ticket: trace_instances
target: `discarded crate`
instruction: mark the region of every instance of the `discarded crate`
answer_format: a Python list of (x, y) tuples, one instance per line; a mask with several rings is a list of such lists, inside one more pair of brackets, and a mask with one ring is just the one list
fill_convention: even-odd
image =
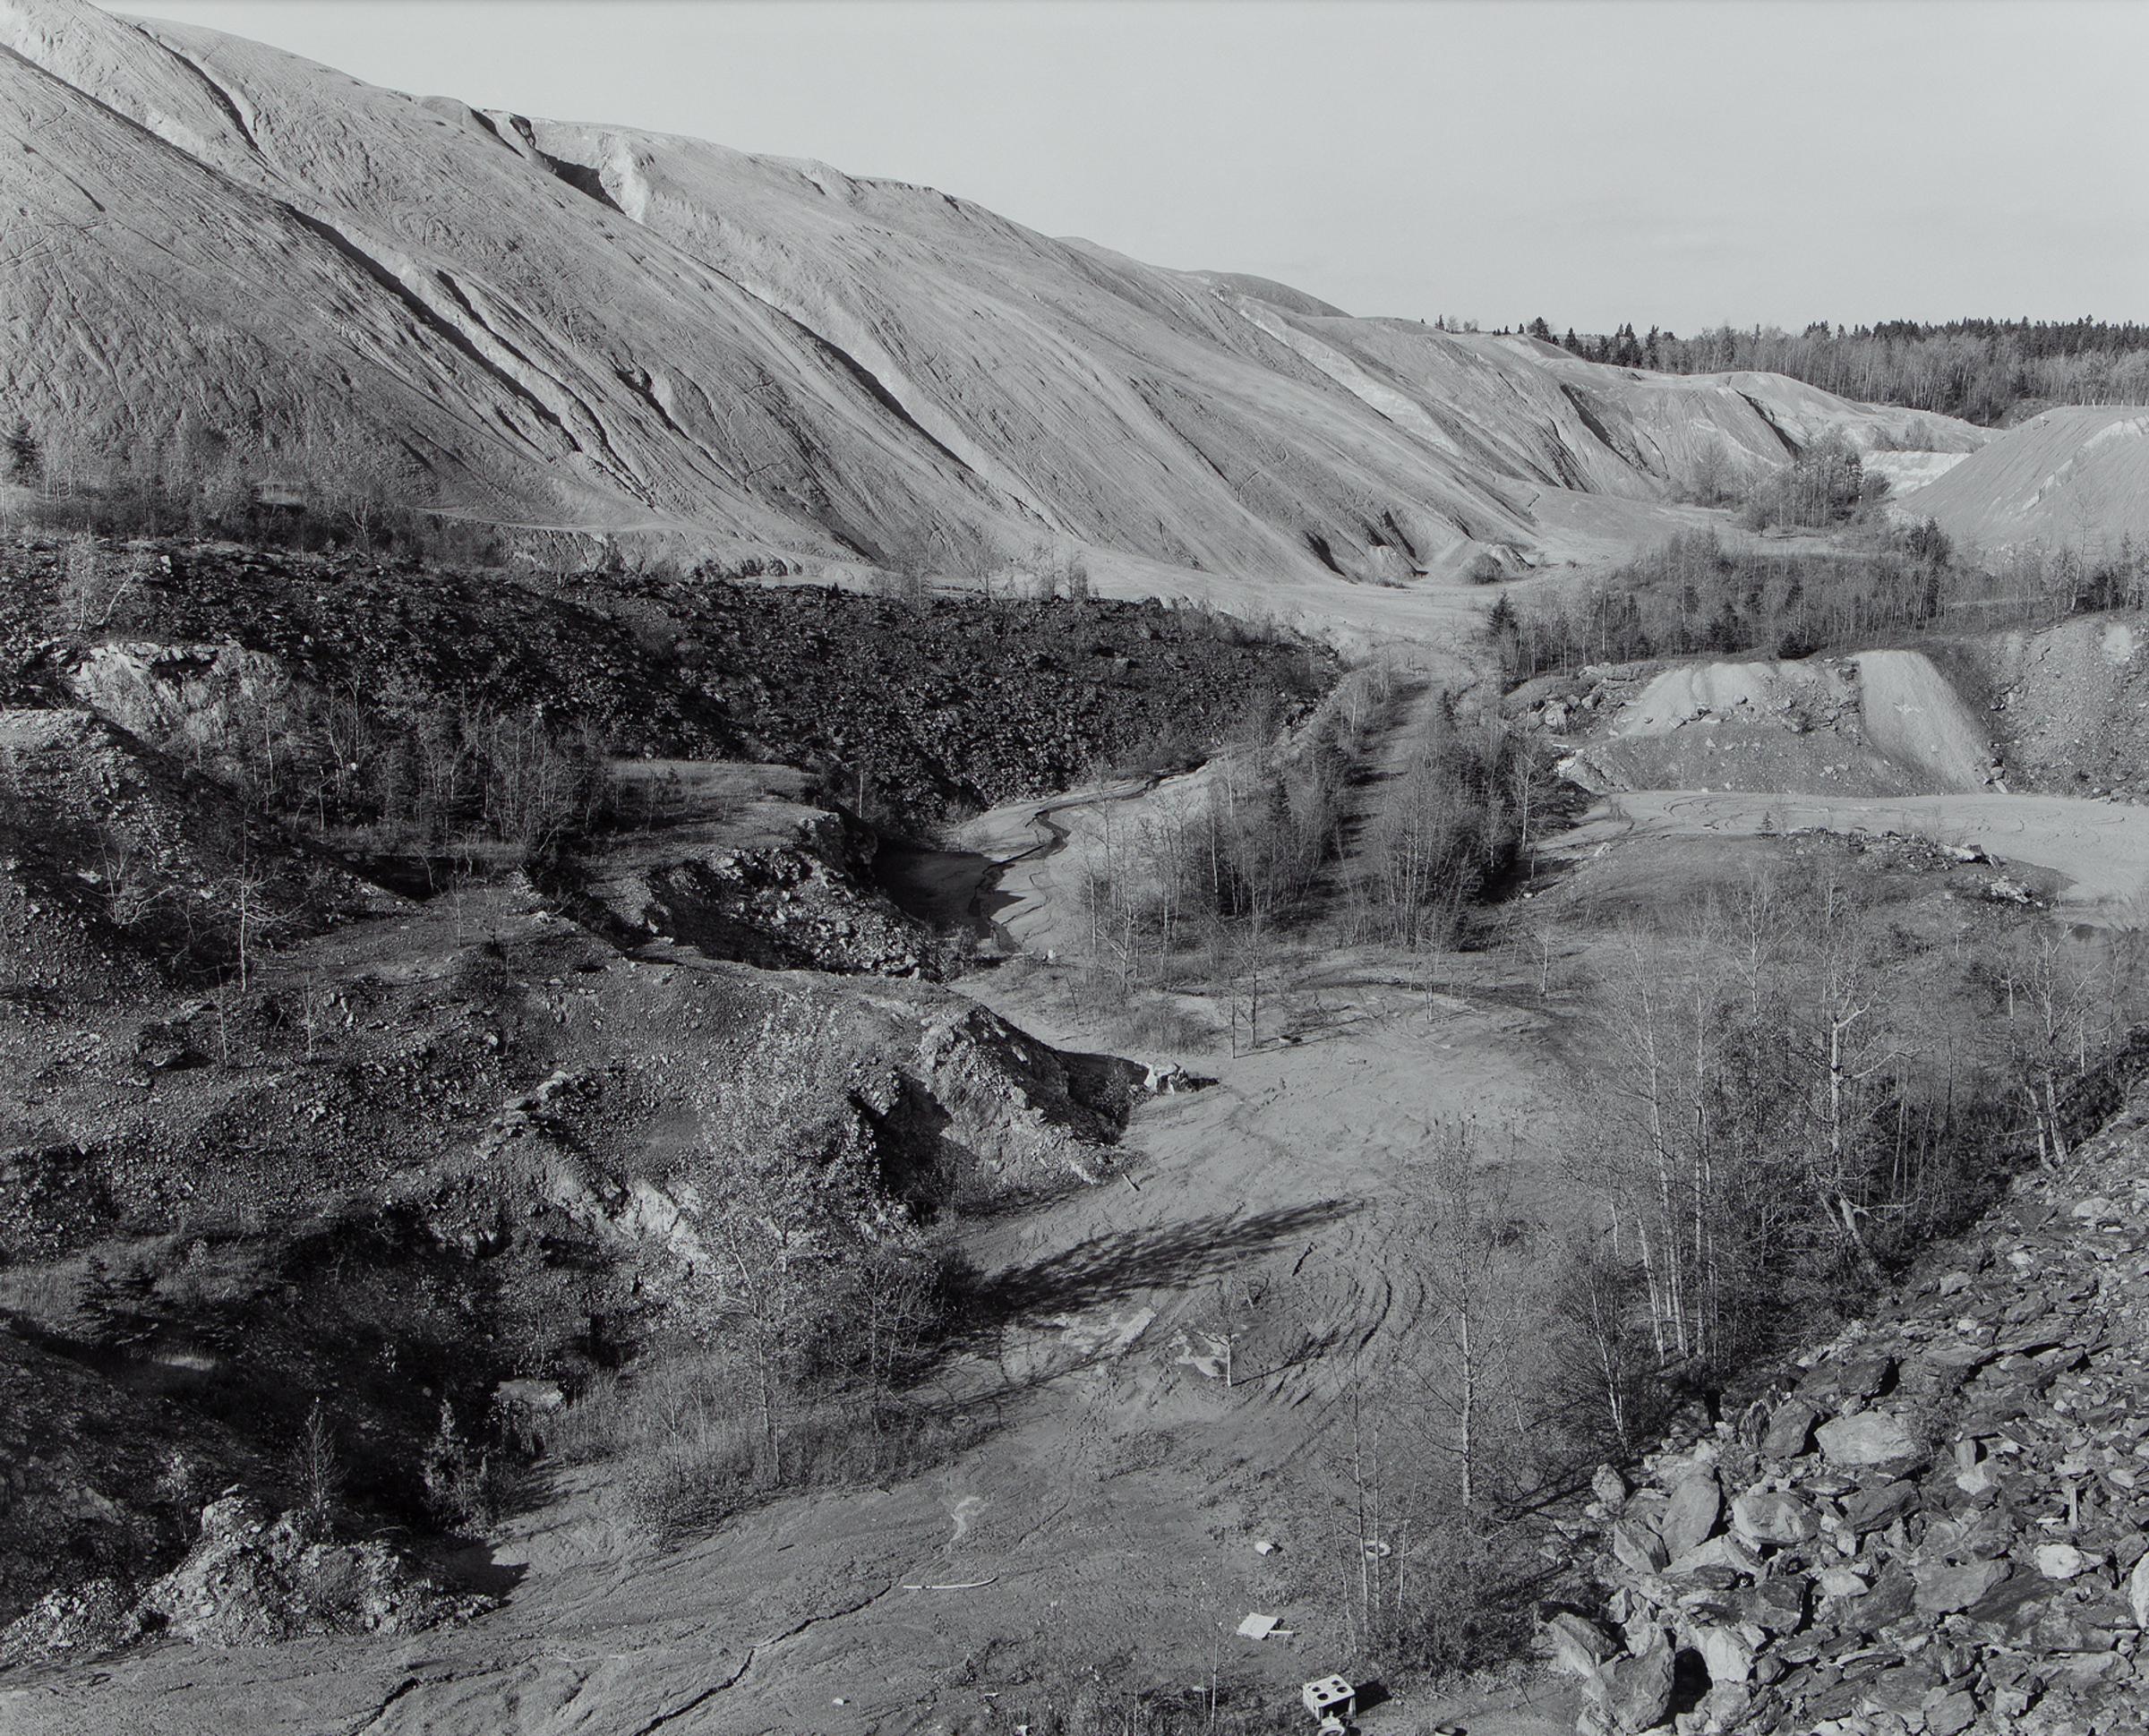
[(1301, 1689), (1302, 1704), (1307, 1712), (1317, 1720), (1323, 1732), (1341, 1732), (1356, 1712), (1356, 1691), (1352, 1684), (1339, 1675), (1331, 1675), (1306, 1682)]

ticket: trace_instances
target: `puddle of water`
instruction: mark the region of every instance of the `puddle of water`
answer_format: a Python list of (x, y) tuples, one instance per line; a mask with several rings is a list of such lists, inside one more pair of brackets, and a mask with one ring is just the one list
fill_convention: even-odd
[(991, 922), (981, 907), (984, 884), (997, 864), (980, 852), (884, 844), (874, 856), (873, 871), (878, 885), (904, 913), (940, 931), (971, 930), (982, 938), (991, 937)]

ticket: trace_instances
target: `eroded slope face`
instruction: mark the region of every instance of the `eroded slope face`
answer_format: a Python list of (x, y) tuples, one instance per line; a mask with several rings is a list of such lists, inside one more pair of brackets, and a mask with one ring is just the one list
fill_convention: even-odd
[(1840, 656), (1598, 666), (1525, 685), (1510, 706), (1571, 748), (1570, 774), (1594, 791), (1703, 790), (1841, 796), (1939, 795), (1987, 791), (2140, 799), (2149, 723), (2143, 617), (2136, 611), (2071, 618), (2051, 627), (1931, 640), (1923, 649), (1877, 648)]
[(2149, 412), (2139, 406), (2075, 406), (2057, 407), (1996, 437), (1981, 450), (1898, 499), (1899, 511), (1913, 518), (1933, 517), (1953, 537), (1991, 548), (2033, 543), (2076, 547), (2149, 536)]
[(1554, 688), (1534, 714), (1539, 724), (1575, 740), (1568, 774), (1594, 790), (1707, 789), (1863, 796), (1981, 791), (1997, 783), (2000, 769), (1991, 730), (1928, 655), (1921, 652), (1883, 648), (1845, 657), (1631, 665), (1590, 671)]
[[(964, 571), (1046, 538), (1110, 552), (1153, 585), (1158, 569), (1408, 582), (1491, 555), (1511, 563), (1553, 552), (1568, 499), (1658, 502), (1684, 485), (1704, 444), (1738, 470), (1765, 466), (1830, 424), (1870, 444), (1874, 414), (1772, 376), (1670, 381), (1580, 364), (1544, 346), (1346, 318), (1280, 286), (1153, 269), (1085, 244), (1056, 242), (941, 192), (626, 130), (543, 123), (379, 90), (270, 48), (195, 29), (120, 21), (76, 0), (11, 0), (0, 12), (11, 148), (0, 155), (0, 195), (34, 241), (10, 263), (21, 318), (0, 337), (23, 410), (61, 448), (100, 462), (128, 448), (465, 509), (528, 524), (687, 531), (720, 547), (826, 560), (912, 559)], [(1955, 446), (1975, 436), (1929, 417), (1917, 443)]]

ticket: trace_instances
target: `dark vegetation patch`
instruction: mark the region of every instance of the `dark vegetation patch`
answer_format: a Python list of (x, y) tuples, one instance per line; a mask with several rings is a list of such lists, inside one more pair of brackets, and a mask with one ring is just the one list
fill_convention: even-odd
[(2073, 614), (2138, 605), (2149, 579), (2149, 558), (2128, 546), (2088, 560), (2074, 552), (2025, 552), (1991, 567), (1957, 560), (1945, 534), (1931, 524), (1869, 534), (1845, 547), (1824, 550), (1728, 547), (1710, 531), (1678, 534), (1580, 590), (1518, 605), (1503, 595), (1487, 615), (1485, 633), (1499, 654), (1503, 684), (1511, 686), (1538, 675), (1661, 657), (1750, 654), (1794, 659), (1827, 650), (1903, 642), (1905, 636), (2051, 623)]
[(686, 580), (646, 582), (632, 600), (611, 605), (619, 617), (684, 636), (673, 654), (756, 750), (828, 771), (838, 799), (854, 798), (861, 780), (868, 805), (899, 826), (915, 826), (1012, 800), (1064, 790), (1107, 770), (1177, 768), (1207, 757), (1259, 706), (1297, 716), (1334, 680), (1333, 658), (1291, 636), (1195, 608), (1130, 601), (873, 597), (823, 587), (760, 587)]
[(458, 800), (490, 813), (497, 805), (490, 766), (597, 755), (773, 758), (825, 773), (835, 795), (898, 826), (915, 828), (1006, 800), (1058, 791), (1104, 767), (1190, 763), (1217, 745), (1260, 695), (1300, 710), (1333, 679), (1333, 659), (1292, 637), (1197, 610), (1145, 602), (873, 596), (837, 590), (595, 571), (558, 577), (216, 543), (125, 544), (82, 536), (28, 538), (5, 548), (0, 637), (13, 704), (51, 703), (55, 675), (38, 654), (55, 639), (231, 643), (270, 656), (302, 689), (263, 723), (284, 757), (284, 783), (363, 824), (440, 782), (442, 766), (473, 781)]

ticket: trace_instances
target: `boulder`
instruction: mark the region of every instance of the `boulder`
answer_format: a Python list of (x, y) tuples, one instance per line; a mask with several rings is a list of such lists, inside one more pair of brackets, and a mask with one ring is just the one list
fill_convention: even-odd
[(1845, 1519), (1854, 1533), (1861, 1535), (1885, 1526), (1897, 1518), (1905, 1515), (1916, 1507), (1919, 1497), (1914, 1484), (1898, 1479), (1862, 1489), (1846, 1497), (1842, 1503)]
[(1619, 1561), (1638, 1574), (1657, 1574), (1668, 1564), (1669, 1555), (1662, 1539), (1654, 1529), (1637, 1520), (1623, 1520), (1612, 1526), (1610, 1539), (1614, 1553)]
[(1763, 1490), (1750, 1490), (1734, 1499), (1732, 1516), (1733, 1531), (1740, 1541), (1752, 1546), (1785, 1546), (1809, 1539), (1816, 1533), (1816, 1518), (1810, 1505), (1796, 1495)]
[(1708, 1669), (1712, 1683), (1742, 1683), (1750, 1679), (1760, 1636), (1751, 1637), (1736, 1629), (1713, 1626), (1698, 1629), (1692, 1636), (1695, 1649), (1699, 1651)]
[(1888, 1667), (1857, 1689), (1857, 1709), (1868, 1715), (1889, 1715), (1905, 1718), (1920, 1706), (1926, 1697), (1938, 1686), (1931, 1665), (1922, 1657), (1914, 1661)]
[(1835, 1620), (1847, 1632), (1871, 1636), (1908, 1615), (1914, 1607), (1916, 1586), (1909, 1572), (1900, 1566), (1890, 1564), (1876, 1577), (1867, 1595), (1844, 1603), (1836, 1612)]
[(1646, 1651), (1618, 1660), (1601, 1669), (1588, 1689), (1590, 1697), (1605, 1714), (1610, 1729), (1620, 1736), (1637, 1736), (1663, 1723), (1669, 1713), (1674, 1670), (1674, 1654), (1667, 1638), (1659, 1633)]
[(2005, 1561), (1985, 1561), (1959, 1564), (1931, 1563), (1916, 1570), (1914, 1607), (1922, 1613), (1939, 1615), (1962, 1611), (1979, 1602), (2008, 1578), (2010, 1570)]
[(2118, 1678), (2129, 1670), (2129, 1661), (2116, 1652), (2108, 1649), (2066, 1654), (2043, 1659), (2042, 1667), (2047, 1674), (2057, 1685), (2076, 1692), (2085, 1691)]
[(2052, 1583), (2034, 1575), (2009, 1576), (1962, 1612), (1972, 1634), (1985, 1641), (2014, 1645), (2026, 1642), (2044, 1617), (2058, 1594)]
[(494, 1389), (492, 1397), (495, 1407), (533, 1414), (549, 1413), (561, 1409), (565, 1404), (565, 1391), (556, 1381), (524, 1377), (501, 1381)]
[(2034, 1552), (2033, 1558), (2038, 1572), (2047, 1579), (2064, 1581), (2075, 1579), (2092, 1568), (2102, 1565), (2102, 1558), (2087, 1552), (2071, 1544), (2056, 1543), (2039, 1545)]
[(1698, 1709), (1705, 1719), (1704, 1728), (1710, 1732), (1730, 1732), (1742, 1728), (1753, 1699), (1753, 1690), (1743, 1682), (1717, 1682), (1713, 1685)]
[(1772, 1412), (1759, 1447), (1764, 1455), (1775, 1458), (1793, 1458), (1808, 1451), (1819, 1412), (1811, 1404), (1796, 1398), (1785, 1401)]
[(1721, 1533), (1671, 1561), (1664, 1571), (1667, 1577), (1677, 1578), (1726, 1571), (1735, 1577), (1751, 1577), (1760, 1569), (1760, 1559), (1739, 1537)]
[(1741, 1595), (1739, 1607), (1742, 1619), (1768, 1634), (1793, 1634), (1804, 1623), (1806, 1610), (1806, 1583), (1802, 1577), (1787, 1575), (1771, 1578), (1746, 1589)]
[(1588, 1681), (1597, 1674), (1600, 1667), (1619, 1650), (1618, 1642), (1598, 1625), (1580, 1615), (1561, 1611), (1544, 1623), (1544, 1633), (1551, 1647), (1553, 1665), (1564, 1672)]
[(1894, 1357), (1883, 1355), (1873, 1355), (1852, 1359), (1843, 1364), (1837, 1373), (1836, 1382), (1836, 1390), (1845, 1398), (1871, 1398), (1888, 1390), (1894, 1383), (1896, 1366)]
[(1670, 1557), (1678, 1558), (1708, 1541), (1716, 1529), (1722, 1508), (1721, 1492), (1714, 1469), (1706, 1467), (1689, 1472), (1674, 1485), (1667, 1506), (1657, 1523), (1657, 1532)]
[(1888, 1412), (1869, 1411), (1848, 1416), (1839, 1416), (1815, 1431), (1822, 1452), (1830, 1464), (1857, 1467), (1879, 1466), (1915, 1457), (1919, 1445), (1901, 1419)]
[(2145, 1552), (2135, 1563), (2127, 1581), (2127, 1594), (2133, 1619), (2137, 1628), (2149, 1631), (2149, 1552)]

